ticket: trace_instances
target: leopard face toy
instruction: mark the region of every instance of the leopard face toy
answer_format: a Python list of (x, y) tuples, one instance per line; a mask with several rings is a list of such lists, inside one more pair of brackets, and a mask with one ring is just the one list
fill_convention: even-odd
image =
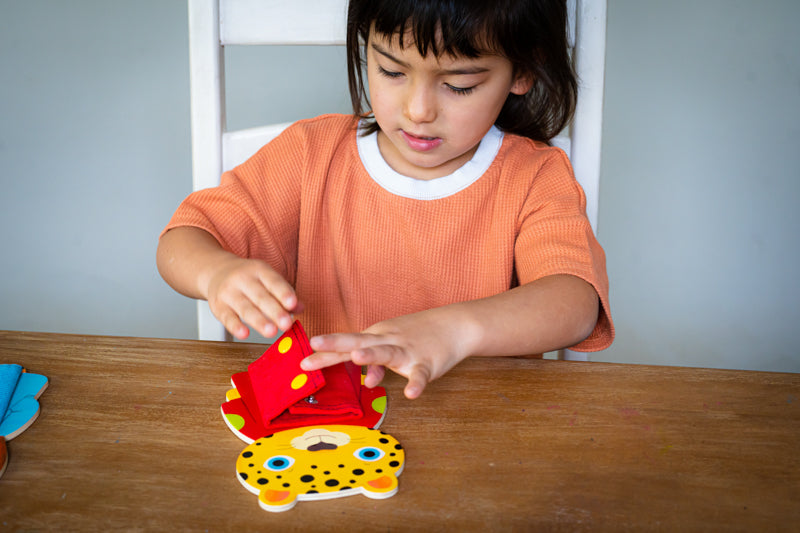
[(310, 500), (336, 498), (360, 493), (370, 498), (381, 499), (393, 496), (398, 491), (398, 478), (404, 466), (404, 450), (394, 437), (377, 430), (359, 426), (327, 425), (299, 428), (278, 432), (257, 440), (244, 449), (237, 459), (236, 467), (238, 478), (245, 488), (258, 495), (259, 505), (266, 510), (276, 512), (288, 510), (295, 506), (298, 500)]

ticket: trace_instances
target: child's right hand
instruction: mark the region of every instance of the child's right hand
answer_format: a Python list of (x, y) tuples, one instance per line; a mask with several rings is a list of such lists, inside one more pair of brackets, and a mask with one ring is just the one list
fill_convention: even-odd
[(249, 334), (248, 324), (266, 337), (271, 337), (291, 326), (293, 319), (292, 314), (302, 312), (302, 307), (293, 288), (282, 276), (263, 261), (239, 257), (223, 249), (214, 237), (202, 229), (186, 226), (171, 229), (160, 238), (157, 253), (157, 262), (159, 271), (167, 283), (180, 293), (193, 298), (207, 299), (212, 311), (231, 334), (240, 339), (246, 338)]
[(246, 259), (231, 255), (216, 265), (209, 279), (207, 294), (209, 305), (214, 314), (232, 335), (239, 339), (244, 339), (249, 335), (248, 324), (265, 337), (273, 337), (281, 330), (287, 330), (294, 320), (292, 314), (302, 312), (302, 305), (299, 301), (292, 286), (267, 264), (260, 260)]

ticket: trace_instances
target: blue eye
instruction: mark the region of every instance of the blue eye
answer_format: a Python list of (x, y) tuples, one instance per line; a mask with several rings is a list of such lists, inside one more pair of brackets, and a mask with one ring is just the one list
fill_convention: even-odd
[(354, 456), (359, 459), (365, 461), (371, 462), (376, 461), (382, 458), (386, 454), (381, 450), (374, 447), (364, 447), (359, 449), (354, 452)]
[(294, 459), (288, 456), (281, 455), (270, 457), (264, 464), (265, 468), (277, 472), (286, 470), (294, 464)]

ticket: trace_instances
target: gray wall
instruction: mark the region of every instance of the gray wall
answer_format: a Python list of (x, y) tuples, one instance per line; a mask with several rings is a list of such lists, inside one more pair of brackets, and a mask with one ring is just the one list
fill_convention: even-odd
[[(793, 330), (800, 321), (800, 290), (792, 275), (798, 264), (800, 217), (793, 205), (800, 197), (800, 39), (792, 24), (800, 18), (800, 3), (793, 0), (740, 1), (728, 0), (662, 1), (610, 0), (599, 239), (606, 249), (618, 339), (610, 349), (593, 355), (592, 360), (791, 371), (800, 371)], [(185, 1), (57, 0), (0, 1), (0, 246), (0, 329), (185, 338), (195, 337), (194, 303), (172, 292), (160, 279), (153, 263), (157, 236), (178, 203), (191, 189), (186, 10)], [(239, 48), (228, 50), (229, 125), (236, 128), (348, 109), (343, 53), (337, 49), (293, 48), (276, 51)]]

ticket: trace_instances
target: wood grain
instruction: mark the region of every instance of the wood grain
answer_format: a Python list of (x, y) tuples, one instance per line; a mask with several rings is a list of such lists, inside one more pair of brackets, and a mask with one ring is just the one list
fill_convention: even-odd
[(27, 431), (9, 443), (9, 466), (0, 483), (0, 525), (11, 530), (276, 530), (423, 531), (453, 529), (474, 531), (545, 530), (585, 531), (670, 530), (796, 531), (800, 522), (800, 375), (504, 358), (475, 359), (464, 362), (428, 388), (420, 400), (408, 401), (402, 397), (403, 379), (388, 375), (389, 409), (382, 429), (398, 438), (407, 452), (398, 495), (382, 502), (357, 496), (336, 500), (299, 503), (294, 510), (279, 514), (266, 513), (236, 479), (233, 465), (245, 445), (226, 428), (219, 411), (231, 374), (243, 370), (264, 351), (263, 345), (11, 332), (0, 332), (0, 363), (18, 363), (51, 379), (41, 399), (41, 416)]

